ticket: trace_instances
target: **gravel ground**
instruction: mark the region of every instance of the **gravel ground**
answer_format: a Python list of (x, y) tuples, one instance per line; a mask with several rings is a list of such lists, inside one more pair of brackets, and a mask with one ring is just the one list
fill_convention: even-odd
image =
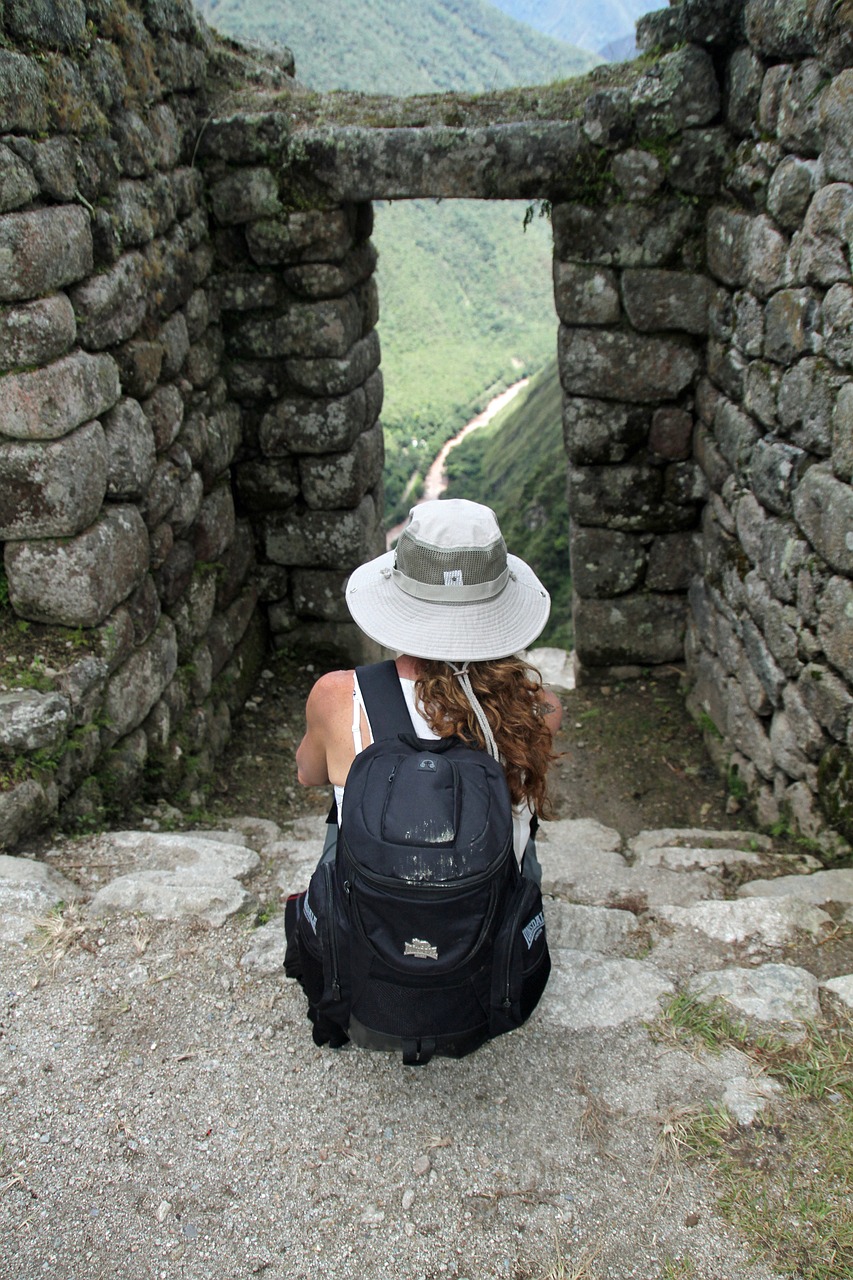
[(688, 1259), (701, 1280), (762, 1280), (772, 1273), (748, 1264), (742, 1246), (713, 1213), (713, 1195), (701, 1171), (658, 1160), (660, 1124), (673, 1108), (700, 1099), (708, 1081), (685, 1054), (664, 1054), (639, 1027), (570, 1034), (549, 1026), (545, 1010), (525, 1028), (460, 1061), (437, 1060), (424, 1069), (406, 1069), (391, 1055), (316, 1049), (309, 1040), (300, 991), (280, 976), (259, 976), (239, 965), (251, 942), (245, 921), (216, 929), (119, 918), (80, 933), (57, 964), (28, 950), (5, 965), (0, 1098), (5, 1133), (0, 1162), (0, 1232), (3, 1276), (90, 1280), (114, 1276), (235, 1280), (239, 1276), (436, 1277), (665, 1277), (676, 1259)]

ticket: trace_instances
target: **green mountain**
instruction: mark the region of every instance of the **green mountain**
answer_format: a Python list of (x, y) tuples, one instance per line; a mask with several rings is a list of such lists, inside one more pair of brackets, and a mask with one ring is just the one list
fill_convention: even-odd
[(490, 0), (493, 4), (513, 19), (525, 24), (550, 37), (600, 53), (607, 45), (634, 34), (636, 21), (647, 12), (666, 7), (666, 0)]
[(496, 512), (509, 549), (530, 563), (553, 597), (550, 622), (537, 643), (571, 649), (571, 584), (568, 572), (569, 521), (566, 500), (566, 474), (562, 427), (562, 398), (555, 358), (531, 380), (527, 388), (486, 426), (474, 431), (449, 452), (447, 462), (448, 488), (445, 496), (467, 498), (490, 505)]
[(472, 92), (560, 80), (589, 69), (596, 62), (588, 53), (519, 23), (484, 0), (307, 0), (200, 0), (198, 7), (205, 18), (222, 33), (252, 41), (272, 40), (287, 45), (295, 54), (297, 79), (321, 91), (343, 88), (369, 93), (386, 93), (399, 96), (454, 90)]

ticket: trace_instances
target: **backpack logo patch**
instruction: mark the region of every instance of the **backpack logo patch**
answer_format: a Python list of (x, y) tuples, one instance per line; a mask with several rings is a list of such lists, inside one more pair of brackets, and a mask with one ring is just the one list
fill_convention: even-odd
[(544, 916), (544, 912), (538, 912), (522, 930), (523, 936), (527, 945), (529, 951), (536, 940), (542, 933), (545, 927)]
[(415, 938), (404, 944), (404, 956), (412, 956), (424, 959), (438, 959), (438, 951), (436, 947), (425, 940)]

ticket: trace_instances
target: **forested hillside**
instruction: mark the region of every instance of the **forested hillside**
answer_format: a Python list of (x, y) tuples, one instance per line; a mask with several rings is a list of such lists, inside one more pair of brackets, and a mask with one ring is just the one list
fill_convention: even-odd
[(468, 498), (487, 503), (495, 510), (509, 548), (529, 561), (552, 595), (552, 617), (539, 643), (571, 648), (571, 584), (568, 575), (568, 545), (569, 523), (566, 499), (566, 470), (562, 434), (561, 395), (556, 360), (552, 360), (490, 424), (476, 431), (449, 452), (447, 466), (449, 485), (445, 496)]
[(493, 4), (508, 15), (550, 37), (569, 42), (599, 54), (607, 45), (633, 35), (636, 21), (642, 15), (655, 9), (667, 7), (665, 0), (492, 0)]
[(594, 61), (588, 53), (525, 26), (484, 0), (323, 0), (323, 4), (296, 0), (200, 0), (198, 7), (210, 23), (226, 34), (253, 40), (273, 40), (286, 44), (294, 53), (298, 79), (322, 91), (340, 88), (399, 96), (449, 90), (478, 91), (561, 80), (590, 68)]

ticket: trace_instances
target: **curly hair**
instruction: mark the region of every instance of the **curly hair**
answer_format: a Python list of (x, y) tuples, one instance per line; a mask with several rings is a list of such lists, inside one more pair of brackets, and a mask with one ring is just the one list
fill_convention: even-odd
[[(543, 716), (547, 709), (541, 699), (542, 683), (540, 674), (519, 658), (507, 657), (502, 659), (469, 663), (468, 672), (472, 687), (485, 712), (501, 756), (513, 804), (517, 805), (527, 801), (539, 816), (546, 817), (552, 809), (547, 792), (547, 770), (557, 754), (553, 748), (551, 731)], [(419, 674), (416, 680), (416, 692), (429, 725), (442, 738), (453, 734), (485, 750), (485, 738), (470, 702), (451, 665), (443, 661), (419, 660)]]

